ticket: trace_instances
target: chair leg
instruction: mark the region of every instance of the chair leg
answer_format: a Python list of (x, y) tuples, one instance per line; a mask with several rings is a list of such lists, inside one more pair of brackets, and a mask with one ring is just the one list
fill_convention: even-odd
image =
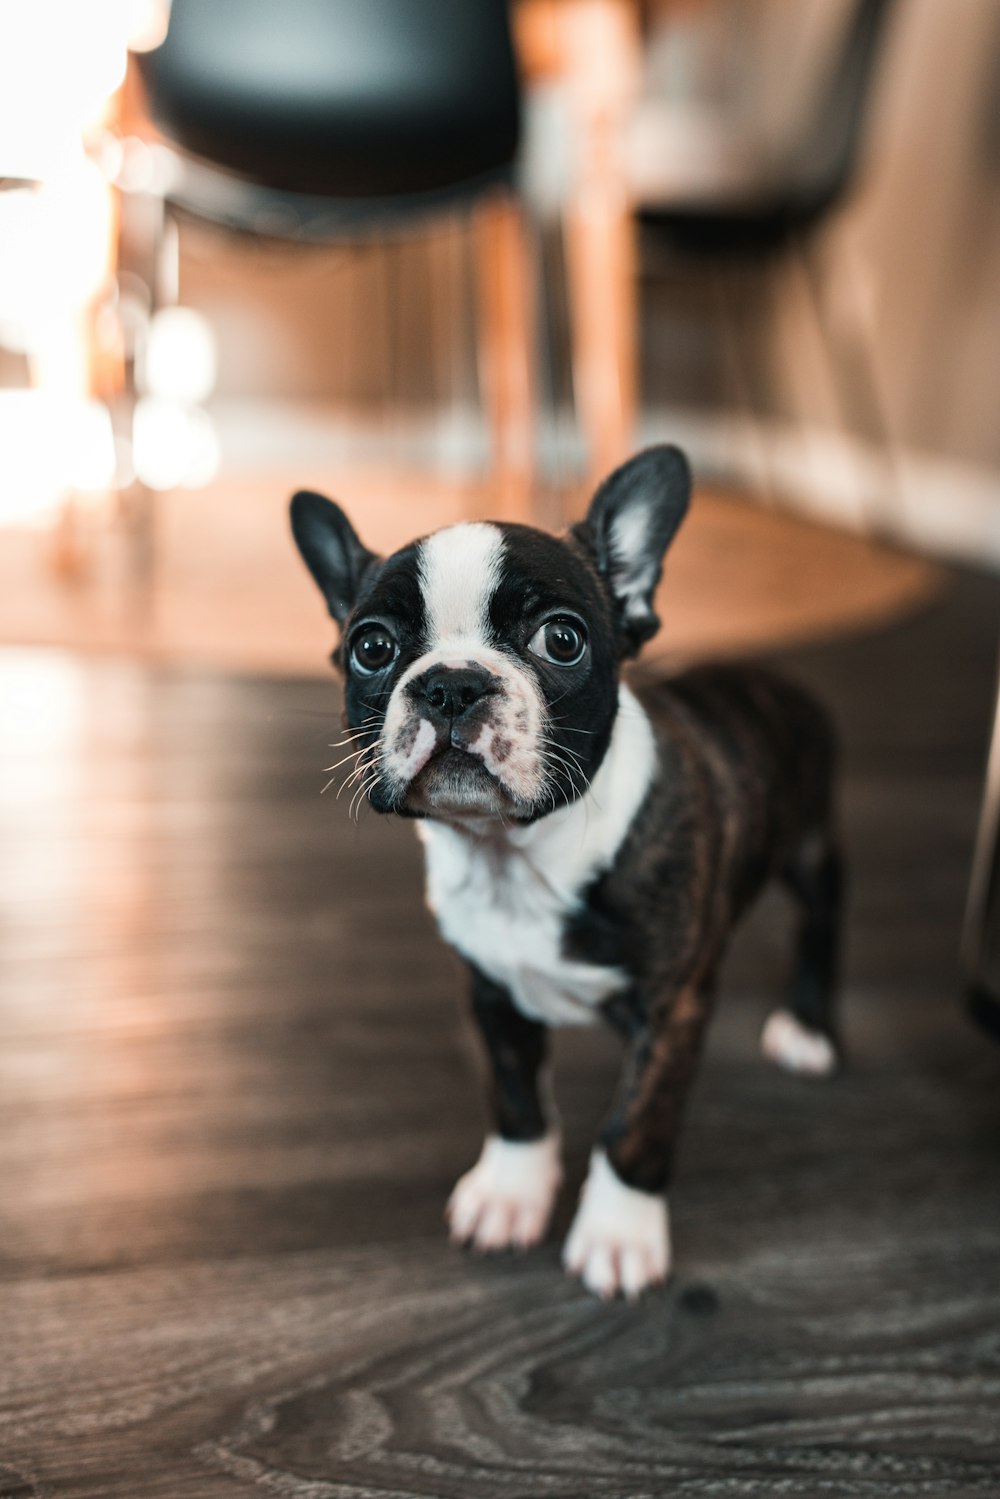
[(399, 271), (399, 247), (388, 240), (368, 250), (374, 259), (373, 270), (377, 287), (377, 316), (374, 321), (378, 331), (379, 392), (378, 419), (382, 451), (393, 467), (403, 467), (405, 450), (401, 369), (401, 287)]
[[(746, 439), (746, 452), (756, 472), (755, 487), (768, 506), (772, 508), (776, 504), (778, 488), (774, 478), (772, 445), (765, 433), (761, 416), (754, 394), (754, 384), (744, 342), (739, 325), (740, 318), (729, 269), (724, 259), (708, 266), (721, 345)], [(766, 284), (761, 277), (761, 291), (766, 290)]]
[(504, 195), (486, 199), (475, 212), (474, 225), (478, 303), (478, 357), (481, 389), (492, 432), (495, 483), (500, 518), (527, 521), (531, 518), (535, 447), (535, 279), (530, 234), (523, 209), (513, 197)]
[(589, 475), (592, 485), (625, 459), (633, 445), (637, 415), (637, 288), (635, 226), (623, 194), (617, 188), (604, 193), (597, 190), (584, 194), (566, 210), (565, 235), (572, 321), (574, 395), (588, 451)]
[(863, 283), (863, 269), (855, 252), (846, 244), (838, 260), (838, 285), (831, 291), (814, 247), (796, 236), (791, 247), (793, 257), (801, 267), (828, 360), (832, 384), (841, 407), (843, 424), (848, 431), (858, 428), (872, 441), (878, 452), (882, 473), (877, 494), (863, 486), (860, 492), (863, 526), (869, 534), (892, 538), (901, 509), (901, 489), (897, 448), (877, 372), (875, 331)]
[[(47, 320), (40, 337), (28, 357), (29, 387), (44, 399), (75, 404), (106, 395), (105, 377), (111, 374), (112, 384), (118, 372), (109, 370), (107, 355), (102, 351), (96, 334), (98, 310), (105, 293), (91, 291), (82, 298), (67, 294), (62, 286), (53, 289), (58, 311)], [(63, 495), (47, 558), (52, 571), (64, 582), (79, 582), (86, 575), (90, 562), (81, 524), (79, 496), (72, 492)], [(113, 277), (116, 212), (113, 191), (106, 189), (105, 271), (106, 283)]]
[(570, 344), (571, 319), (566, 281), (566, 264), (562, 228), (560, 224), (539, 232), (539, 269), (541, 346), (540, 359), (545, 376), (544, 387), (539, 396), (539, 415), (550, 440), (550, 463), (538, 488), (537, 523), (550, 530), (561, 531), (578, 517), (580, 505), (579, 467), (571, 455), (575, 446), (576, 422), (573, 397), (572, 352)]
[[(160, 308), (176, 306), (179, 298), (180, 256), (179, 228), (163, 197), (146, 195), (136, 199), (137, 212), (144, 218), (141, 236), (145, 276), (149, 296), (148, 315), (150, 322)], [(139, 478), (135, 478), (127, 495), (127, 513), (131, 533), (129, 582), (133, 605), (139, 615), (148, 616), (153, 606), (153, 591), (157, 566), (157, 528), (159, 507), (155, 491)], [(131, 365), (127, 397), (131, 416), (143, 391), (139, 388), (135, 356)], [(142, 361), (140, 349), (135, 355)]]
[(962, 939), (962, 960), (968, 979), (968, 997), (971, 1010), (978, 1021), (1000, 1040), (1000, 996), (991, 988), (988, 967), (992, 942), (1000, 915), (1000, 679), (998, 688), (983, 800), (975, 844)]
[(627, 456), (635, 439), (638, 393), (638, 331), (637, 232), (622, 148), (642, 77), (641, 7), (622, 0), (562, 0), (552, 12), (572, 114), (574, 165), (563, 212), (573, 346), (573, 377), (575, 402), (588, 453), (590, 486)]

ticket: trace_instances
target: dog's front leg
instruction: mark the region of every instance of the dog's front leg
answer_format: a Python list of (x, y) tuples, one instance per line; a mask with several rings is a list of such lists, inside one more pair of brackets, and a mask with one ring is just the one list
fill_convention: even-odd
[(472, 1008), (485, 1044), (490, 1069), (493, 1130), (487, 1137), (477, 1164), (459, 1180), (449, 1200), (447, 1213), (452, 1239), (485, 1250), (529, 1247), (540, 1241), (547, 1228), (561, 1178), (558, 1134), (546, 1118), (539, 1091), (540, 1074), (547, 1055), (547, 1028), (520, 1013), (507, 990), (472, 966)]
[(665, 1195), (684, 1106), (711, 1008), (709, 992), (691, 984), (646, 1015), (637, 1004), (626, 1018), (627, 1050), (620, 1095), (591, 1159), (589, 1172), (564, 1251), (565, 1266), (599, 1296), (611, 1297), (620, 1291), (632, 1299), (649, 1286), (667, 1280), (671, 1266), (669, 1216)]

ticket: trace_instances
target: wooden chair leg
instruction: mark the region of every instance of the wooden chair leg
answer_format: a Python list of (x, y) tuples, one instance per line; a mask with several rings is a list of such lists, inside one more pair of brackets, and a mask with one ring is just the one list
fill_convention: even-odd
[(588, 470), (591, 483), (598, 481), (630, 453), (636, 424), (637, 381), (636, 329), (637, 325), (634, 229), (631, 213), (619, 192), (596, 191), (582, 194), (567, 210), (565, 224), (568, 280), (572, 320), (574, 397), (588, 452)]
[(591, 481), (599, 479), (627, 456), (634, 441), (637, 409), (637, 331), (636, 228), (627, 190), (622, 145), (624, 130), (641, 72), (641, 44), (637, 7), (622, 0), (568, 0), (559, 7), (560, 33), (574, 113), (577, 166), (563, 214), (573, 345), (574, 395), (587, 447)]
[(478, 303), (478, 351), (480, 384), (492, 434), (496, 499), (494, 509), (500, 518), (527, 522), (531, 520), (535, 449), (535, 278), (530, 234), (523, 209), (512, 196), (504, 195), (485, 200), (475, 212), (474, 229)]

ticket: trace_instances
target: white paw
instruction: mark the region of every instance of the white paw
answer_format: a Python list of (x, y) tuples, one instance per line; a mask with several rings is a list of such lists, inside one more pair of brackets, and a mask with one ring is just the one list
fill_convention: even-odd
[(497, 1136), (488, 1136), (477, 1164), (457, 1182), (445, 1210), (453, 1242), (470, 1243), (482, 1251), (532, 1247), (544, 1237), (561, 1179), (558, 1136), (552, 1133), (540, 1141), (529, 1143), (508, 1142)]
[(615, 1174), (602, 1150), (593, 1152), (589, 1172), (562, 1256), (568, 1272), (580, 1276), (588, 1289), (605, 1299), (621, 1292), (630, 1300), (637, 1298), (646, 1287), (664, 1282), (670, 1273), (671, 1257), (668, 1208), (664, 1197), (627, 1187)]
[(823, 1033), (806, 1027), (790, 1011), (778, 1010), (770, 1015), (762, 1031), (760, 1044), (763, 1055), (789, 1072), (813, 1076), (827, 1076), (838, 1070), (839, 1060), (836, 1049), (830, 1038)]

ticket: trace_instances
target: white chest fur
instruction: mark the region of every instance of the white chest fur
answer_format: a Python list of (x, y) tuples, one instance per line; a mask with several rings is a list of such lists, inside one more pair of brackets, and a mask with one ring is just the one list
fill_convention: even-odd
[(565, 926), (589, 883), (612, 862), (648, 790), (656, 766), (655, 740), (645, 712), (625, 685), (619, 689), (619, 709), (609, 749), (585, 796), (527, 827), (470, 829), (429, 821), (418, 827), (426, 852), (428, 902), (447, 941), (496, 982), (505, 986), (523, 1013), (552, 1025), (590, 1024), (597, 1006), (627, 984), (624, 971), (568, 959), (563, 952)]

